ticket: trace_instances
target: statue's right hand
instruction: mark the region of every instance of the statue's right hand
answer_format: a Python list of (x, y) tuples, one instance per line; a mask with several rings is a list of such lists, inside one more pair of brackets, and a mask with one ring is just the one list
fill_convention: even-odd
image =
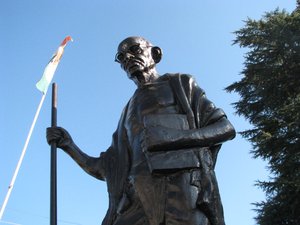
[(70, 146), (74, 143), (71, 136), (64, 128), (60, 127), (48, 127), (46, 131), (46, 136), (48, 144), (51, 145), (51, 143), (55, 142), (56, 143), (58, 148), (64, 149)]

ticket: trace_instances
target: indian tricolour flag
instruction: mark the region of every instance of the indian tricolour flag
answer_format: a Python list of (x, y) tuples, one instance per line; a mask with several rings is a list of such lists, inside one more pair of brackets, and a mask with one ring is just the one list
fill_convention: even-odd
[[(51, 59), (47, 65), (44, 71), (43, 75), (41, 79), (36, 85), (39, 90), (43, 93), (42, 97), (32, 123), (22, 151), (20, 158), (18, 162), (11, 181), (10, 185), (8, 186), (8, 190), (1, 208), (0, 209), (0, 223), (3, 222), (2, 219), (3, 214), (10, 196), (12, 190), (21, 165), (27, 149), (29, 142), (40, 111), (44, 101), (48, 87), (51, 82), (56, 69), (61, 58), (64, 50), (64, 48), (68, 42), (68, 41), (72, 40), (70, 36), (67, 36), (63, 41), (56, 52)], [(14, 223), (9, 223), (12, 224), (16, 224)]]
[(37, 82), (36, 86), (38, 90), (40, 90), (43, 94), (47, 94), (46, 93), (50, 84), (52, 80), (57, 67), (63, 54), (64, 50), (64, 48), (69, 41), (72, 41), (72, 38), (69, 36), (67, 36), (63, 41), (55, 53), (50, 60), (45, 69), (42, 77), (39, 82)]

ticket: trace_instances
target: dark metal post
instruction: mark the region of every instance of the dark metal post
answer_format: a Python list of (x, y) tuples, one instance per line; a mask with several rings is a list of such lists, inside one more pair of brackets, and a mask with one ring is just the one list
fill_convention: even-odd
[[(52, 143), (51, 146), (51, 157), (50, 186), (50, 225), (57, 225), (57, 150), (56, 143)], [(57, 84), (53, 82), (52, 89), (52, 97), (51, 118), (51, 126), (56, 128), (57, 124)]]

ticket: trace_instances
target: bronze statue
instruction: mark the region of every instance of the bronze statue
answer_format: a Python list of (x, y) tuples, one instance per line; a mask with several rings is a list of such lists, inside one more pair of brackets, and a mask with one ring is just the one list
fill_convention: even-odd
[(119, 63), (130, 79), (134, 81), (137, 86), (136, 91), (125, 107), (122, 114), (116, 131), (113, 135), (111, 146), (98, 157), (91, 157), (85, 154), (73, 141), (71, 137), (65, 129), (58, 127), (47, 129), (47, 139), (48, 143), (55, 141), (58, 147), (64, 150), (68, 154), (88, 173), (96, 178), (107, 182), (109, 197), (109, 208), (102, 224), (109, 225), (224, 225), (223, 211), (214, 170), (217, 155), (222, 143), (235, 137), (235, 131), (224, 112), (207, 99), (204, 92), (190, 75), (184, 74), (167, 74), (160, 76), (156, 70), (156, 64), (160, 62), (162, 55), (162, 50), (141, 37), (129, 37), (120, 43), (115, 60)]

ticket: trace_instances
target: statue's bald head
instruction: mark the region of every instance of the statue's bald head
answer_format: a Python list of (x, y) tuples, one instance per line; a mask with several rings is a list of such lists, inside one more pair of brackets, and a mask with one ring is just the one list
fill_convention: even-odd
[(130, 79), (143, 83), (150, 81), (153, 77), (157, 77), (158, 75), (155, 68), (156, 64), (160, 62), (162, 56), (162, 52), (160, 48), (152, 45), (149, 41), (142, 37), (133, 36), (125, 39), (119, 44), (117, 53), (115, 59), (115, 61), (119, 63)]
[(142, 48), (147, 48), (151, 49), (151, 55), (156, 64), (161, 61), (162, 55), (162, 50), (158, 47), (154, 46), (151, 42), (144, 38), (139, 36), (132, 36), (127, 38), (122, 41), (121, 42), (118, 47), (118, 52), (116, 56), (116, 61), (120, 63), (124, 57), (125, 56), (123, 53), (129, 52), (133, 50), (137, 50), (139, 49), (135, 47), (137, 46), (139, 46)]
[(149, 41), (142, 37), (136, 36), (133, 36), (129, 37), (125, 39), (120, 43), (118, 47), (118, 51), (124, 51), (129, 47), (135, 45), (140, 45), (150, 47), (154, 46), (149, 42)]

